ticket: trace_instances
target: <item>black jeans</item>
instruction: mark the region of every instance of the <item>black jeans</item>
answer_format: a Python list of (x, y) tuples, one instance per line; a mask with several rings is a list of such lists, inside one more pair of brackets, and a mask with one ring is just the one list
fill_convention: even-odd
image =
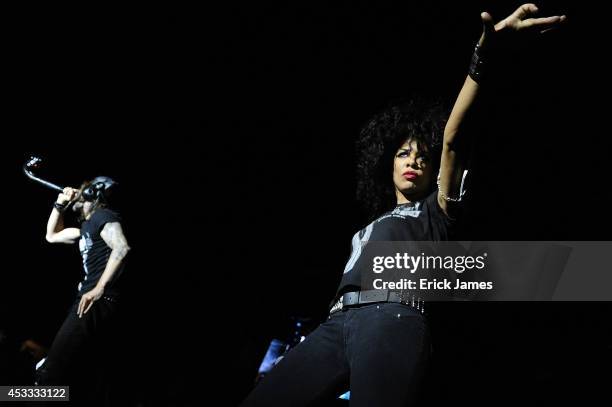
[(70, 385), (70, 400), (78, 402), (85, 402), (89, 405), (109, 405), (107, 384), (106, 379), (112, 360), (108, 357), (114, 343), (113, 331), (118, 305), (116, 301), (102, 297), (94, 303), (86, 314), (80, 319), (77, 314), (80, 297), (72, 305), (66, 318), (55, 337), (46, 360), (39, 374), (38, 385)]
[(430, 355), (430, 337), (425, 317), (417, 310), (409, 306), (396, 303), (375, 303), (338, 312), (331, 316), (285, 356), (254, 389), (244, 402), (242, 406), (312, 406), (337, 397), (350, 388), (350, 407), (363, 406), (409, 406), (415, 401)]

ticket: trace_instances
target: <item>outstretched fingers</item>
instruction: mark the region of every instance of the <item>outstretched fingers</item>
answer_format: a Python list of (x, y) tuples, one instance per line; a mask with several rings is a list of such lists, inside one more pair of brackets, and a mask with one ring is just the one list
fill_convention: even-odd
[(562, 23), (566, 20), (566, 15), (560, 16), (554, 16), (542, 18), (532, 18), (522, 21), (523, 28), (538, 29), (542, 33), (550, 30), (556, 27)]

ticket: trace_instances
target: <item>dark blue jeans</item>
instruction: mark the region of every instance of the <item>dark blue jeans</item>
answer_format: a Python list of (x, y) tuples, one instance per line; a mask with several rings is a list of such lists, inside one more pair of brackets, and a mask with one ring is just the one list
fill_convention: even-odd
[(331, 316), (285, 356), (254, 389), (244, 402), (243, 406), (315, 406), (332, 399), (350, 389), (350, 407), (368, 406), (409, 406), (415, 401), (430, 355), (430, 337), (425, 317), (412, 307), (396, 303), (375, 303), (338, 312)]

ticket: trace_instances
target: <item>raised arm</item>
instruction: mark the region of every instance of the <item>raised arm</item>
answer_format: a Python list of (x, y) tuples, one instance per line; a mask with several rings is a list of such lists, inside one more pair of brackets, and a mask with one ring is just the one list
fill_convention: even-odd
[[(477, 120), (478, 112), (474, 107), (483, 85), (482, 76), (487, 69), (486, 55), (501, 51), (496, 49), (496, 37), (507, 33), (509, 37), (520, 31), (531, 30), (543, 33), (557, 26), (566, 19), (565, 15), (542, 18), (530, 18), (539, 11), (534, 4), (524, 4), (508, 17), (494, 25), (492, 17), (486, 12), (481, 14), (483, 25), (483, 32), (476, 47), (469, 73), (460, 91), (444, 130), (444, 137), (440, 167), (440, 174), (438, 196), (438, 201), (441, 207), (447, 215), (452, 216), (457, 204), (461, 199), (460, 189), (467, 159), (469, 138), (465, 133), (466, 125), (470, 120)], [(487, 75), (494, 75), (494, 72), (488, 72)]]
[(60, 243), (71, 244), (77, 241), (80, 236), (80, 229), (76, 228), (64, 228), (63, 217), (63, 210), (58, 209), (66, 206), (78, 194), (78, 190), (68, 187), (59, 194), (54, 207), (48, 219), (46, 231), (46, 240), (50, 243)]

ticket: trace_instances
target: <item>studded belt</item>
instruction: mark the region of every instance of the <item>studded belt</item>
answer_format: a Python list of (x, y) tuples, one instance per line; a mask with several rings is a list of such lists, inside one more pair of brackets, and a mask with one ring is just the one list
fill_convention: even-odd
[(365, 304), (381, 302), (387, 302), (400, 303), (406, 305), (411, 306), (424, 313), (424, 301), (414, 297), (414, 296), (409, 297), (408, 294), (396, 291), (384, 290), (366, 290), (364, 291), (360, 291), (348, 292), (342, 295), (334, 305), (330, 308), (330, 315), (342, 310), (343, 309)]

